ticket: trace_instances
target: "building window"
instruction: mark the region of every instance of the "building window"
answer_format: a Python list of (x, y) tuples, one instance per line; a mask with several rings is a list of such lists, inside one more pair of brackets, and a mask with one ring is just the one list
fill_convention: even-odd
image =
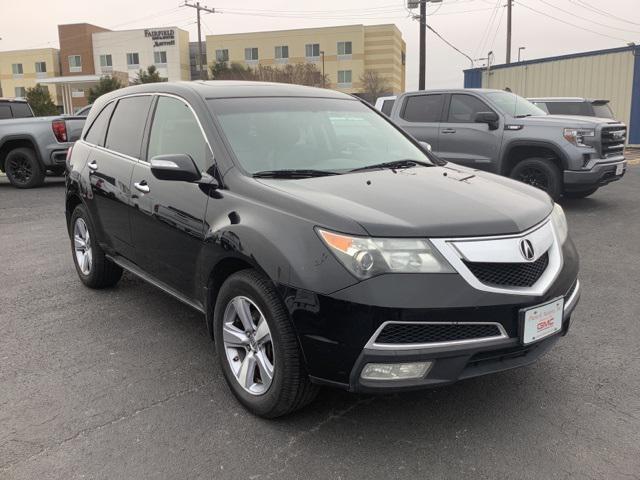
[(15, 93), (15, 97), (26, 97), (26, 88), (24, 87), (15, 87), (14, 91)]
[(35, 62), (35, 69), (36, 73), (45, 73), (47, 72), (46, 67), (46, 62), (42, 61), (40, 62)]
[(16, 78), (21, 78), (23, 74), (23, 65), (20, 63), (15, 63), (17, 64), (12, 64), (12, 69), (13, 77)]
[(216, 62), (228, 62), (229, 60), (229, 53), (228, 49), (216, 49), (215, 54)]
[(111, 69), (113, 65), (112, 64), (112, 55), (110, 54), (103, 54), (99, 56), (100, 62), (100, 67), (104, 70)]
[(126, 54), (127, 58), (127, 67), (131, 69), (135, 69), (139, 68), (139, 54), (135, 52), (133, 53), (128, 53)]
[(406, 53), (403, 51), (401, 54), (401, 64), (404, 65), (406, 64)]
[(286, 63), (288, 62), (289, 54), (288, 46), (284, 45), (285, 46), (276, 46), (275, 49), (275, 58), (277, 63)]
[(336, 73), (338, 73), (338, 86), (341, 87), (351, 87), (352, 85), (352, 71), (350, 70), (340, 70)]
[(157, 64), (166, 64), (167, 62), (167, 56), (166, 51), (155, 51), (154, 54), (154, 63)]
[(69, 67), (69, 71), (72, 72), (81, 72), (82, 70), (82, 65), (81, 56), (79, 55), (72, 55), (68, 57)]
[(343, 42), (338, 42), (337, 45), (337, 52), (338, 56), (342, 56), (344, 57), (353, 55), (352, 54), (352, 42), (350, 41), (345, 41)]
[(305, 58), (314, 60), (319, 58), (320, 54), (320, 45), (317, 43), (313, 44), (306, 44), (305, 47)]
[(245, 48), (245, 61), (248, 63), (257, 63), (258, 59), (258, 48), (254, 47), (252, 48)]
[(85, 93), (83, 89), (79, 88), (72, 88), (71, 91), (71, 96), (74, 98), (81, 98), (85, 96)]

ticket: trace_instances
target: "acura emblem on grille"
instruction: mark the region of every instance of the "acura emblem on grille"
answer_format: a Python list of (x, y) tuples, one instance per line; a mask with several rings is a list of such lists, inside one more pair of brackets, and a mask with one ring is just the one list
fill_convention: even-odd
[(525, 259), (529, 261), (533, 260), (535, 255), (533, 246), (531, 242), (527, 239), (524, 239), (520, 241), (520, 251), (522, 255)]

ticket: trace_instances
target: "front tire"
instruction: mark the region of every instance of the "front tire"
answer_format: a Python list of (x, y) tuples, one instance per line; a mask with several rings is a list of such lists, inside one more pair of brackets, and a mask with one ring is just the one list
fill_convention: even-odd
[(311, 383), (303, 363), (302, 354), (289, 315), (269, 279), (254, 270), (242, 270), (230, 276), (221, 287), (216, 301), (214, 315), (214, 339), (217, 353), (226, 380), (234, 395), (245, 408), (260, 417), (271, 418), (285, 415), (301, 408), (313, 400), (319, 388)]
[(574, 199), (578, 199), (585, 198), (591, 195), (596, 192), (599, 188), (600, 187), (593, 187), (588, 189), (577, 191), (565, 191), (563, 195), (564, 197)]
[(562, 193), (562, 179), (561, 172), (553, 161), (545, 158), (528, 158), (517, 163), (510, 173), (510, 177), (545, 191), (550, 195), (553, 200), (558, 200)]
[(5, 160), (5, 172), (10, 183), (17, 188), (25, 189), (39, 186), (44, 184), (45, 172), (37, 158), (35, 152), (29, 148), (16, 148), (8, 153)]
[(94, 229), (84, 206), (79, 204), (73, 211), (70, 224), (71, 247), (74, 264), (80, 280), (89, 288), (98, 289), (114, 286), (122, 276), (122, 268), (106, 258), (105, 254), (97, 241)]

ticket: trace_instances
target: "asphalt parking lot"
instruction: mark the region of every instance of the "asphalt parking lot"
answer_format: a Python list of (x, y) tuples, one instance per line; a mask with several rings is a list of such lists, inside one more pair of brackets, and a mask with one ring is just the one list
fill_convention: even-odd
[(248, 415), (227, 390), (201, 315), (128, 274), (114, 290), (89, 291), (76, 279), (64, 224), (62, 179), (49, 179), (44, 188), (22, 191), (13, 188), (0, 176), (0, 479), (152, 478), (295, 479), (453, 478), (494, 479), (640, 479), (640, 166), (632, 166), (622, 181), (604, 188), (588, 199), (562, 202), (569, 218), (571, 232), (581, 254), (583, 294), (569, 335), (534, 366), (467, 381), (442, 389), (381, 397), (361, 396), (325, 389), (313, 404), (298, 414), (271, 422)]

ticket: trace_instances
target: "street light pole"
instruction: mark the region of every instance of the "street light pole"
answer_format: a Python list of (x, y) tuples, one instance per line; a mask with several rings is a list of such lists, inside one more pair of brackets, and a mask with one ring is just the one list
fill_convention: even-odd
[(521, 52), (527, 48), (523, 46), (522, 46), (518, 48), (518, 62), (522, 61), (521, 60)]

